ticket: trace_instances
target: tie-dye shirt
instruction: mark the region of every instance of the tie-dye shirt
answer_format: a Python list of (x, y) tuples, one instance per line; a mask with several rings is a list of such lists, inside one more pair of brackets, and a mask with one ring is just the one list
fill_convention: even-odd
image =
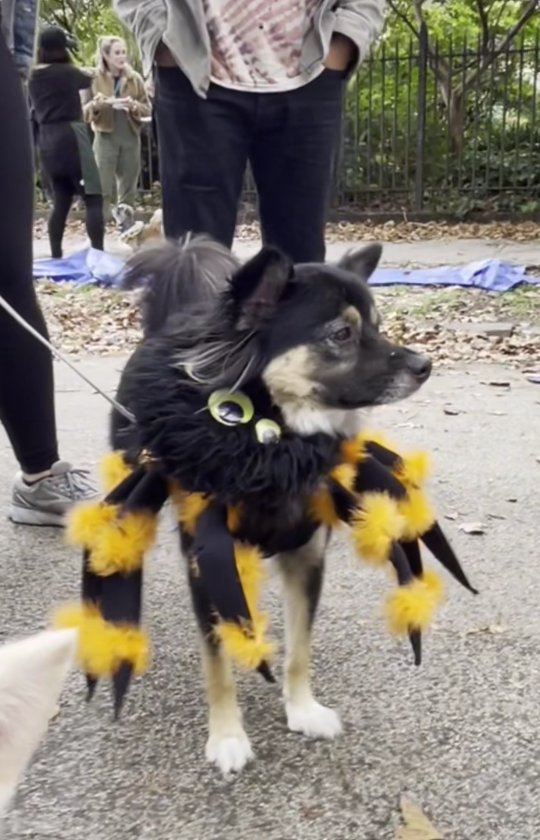
[(203, 0), (211, 47), (211, 76), (214, 83), (237, 89), (261, 91), (280, 91), (292, 89), (306, 83), (309, 79), (301, 68), (301, 51), (306, 32), (311, 28), (314, 15), (321, 0)]

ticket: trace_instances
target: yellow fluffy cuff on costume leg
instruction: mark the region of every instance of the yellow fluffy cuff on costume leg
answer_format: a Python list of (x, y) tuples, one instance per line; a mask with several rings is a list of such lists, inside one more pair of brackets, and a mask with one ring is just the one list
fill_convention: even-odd
[(430, 470), (430, 458), (427, 452), (418, 450), (403, 454), (395, 444), (384, 435), (378, 432), (371, 430), (366, 430), (357, 436), (358, 445), (364, 446), (371, 441), (389, 450), (398, 456), (399, 460), (393, 472), (395, 476), (407, 486), (419, 487), (423, 485), (429, 476)]
[(236, 542), (235, 547), (235, 562), (242, 587), (252, 620), (248, 627), (232, 622), (219, 621), (214, 630), (226, 653), (239, 665), (247, 669), (254, 669), (264, 660), (270, 659), (275, 651), (275, 644), (266, 639), (268, 620), (267, 616), (259, 611), (258, 603), (261, 585), (265, 576), (262, 557), (258, 549), (252, 545)]
[(390, 593), (386, 601), (385, 608), (386, 617), (390, 630), (397, 635), (403, 635), (412, 630), (424, 630), (431, 622), (435, 611), (442, 598), (442, 584), (434, 572), (428, 571), (419, 579), (415, 579), (406, 585), (400, 586)]
[(108, 526), (116, 519), (118, 512), (118, 506), (98, 501), (80, 502), (70, 511), (66, 522), (65, 537), (68, 543), (75, 546), (89, 546), (99, 531)]
[(430, 475), (430, 457), (425, 451), (414, 451), (402, 456), (399, 464), (394, 471), (397, 478), (403, 482), (408, 487), (421, 487)]
[(109, 492), (121, 483), (133, 471), (131, 466), (126, 462), (122, 451), (111, 451), (102, 457), (99, 467), (101, 482), (105, 493)]
[(275, 652), (275, 644), (264, 638), (266, 626), (258, 622), (257, 629), (253, 629), (253, 634), (236, 623), (219, 621), (214, 629), (215, 634), (223, 646), (224, 651), (240, 666), (249, 670), (255, 669), (265, 660), (271, 659)]
[(361, 506), (355, 514), (352, 521), (352, 537), (357, 552), (365, 561), (377, 564), (383, 564), (388, 560), (392, 543), (401, 537), (404, 525), (404, 520), (395, 501), (386, 493), (373, 493), (363, 493), (360, 499)]
[(428, 499), (422, 491), (414, 487), (410, 487), (407, 491), (407, 496), (398, 502), (398, 509), (403, 518), (404, 522), (402, 537), (406, 540), (412, 540), (419, 537), (428, 531), (435, 521), (435, 515)]
[(67, 531), (67, 540), (73, 544), (85, 547), (90, 551), (89, 566), (93, 572), (101, 576), (106, 576), (116, 573), (129, 574), (141, 568), (145, 552), (149, 550), (154, 543), (157, 529), (157, 515), (146, 511), (133, 511), (122, 513), (118, 506), (101, 503), (90, 502), (76, 506), (68, 518)]
[(116, 625), (106, 621), (96, 606), (89, 604), (62, 607), (58, 610), (53, 619), (54, 627), (61, 629), (79, 629), (77, 657), (80, 667), (88, 674), (96, 678), (112, 676), (124, 662), (131, 664), (136, 674), (142, 674), (147, 669), (149, 656), (149, 645), (147, 635), (137, 627), (130, 625)]
[(181, 525), (188, 534), (192, 535), (194, 534), (197, 521), (203, 512), (207, 509), (211, 500), (208, 495), (201, 493), (189, 493), (175, 488), (172, 494), (172, 498), (177, 510), (178, 520)]

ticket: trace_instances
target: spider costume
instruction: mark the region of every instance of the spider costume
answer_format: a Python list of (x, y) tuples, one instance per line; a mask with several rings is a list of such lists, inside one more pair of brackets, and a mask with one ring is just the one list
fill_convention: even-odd
[(397, 585), (388, 595), (384, 609), (391, 631), (410, 638), (416, 664), (421, 662), (421, 633), (429, 624), (443, 593), (437, 574), (423, 565), (421, 544), (465, 587), (475, 593), (442, 531), (423, 492), (428, 467), (425, 453), (400, 454), (377, 435), (365, 432), (349, 439), (321, 433), (304, 436), (289, 429), (264, 389), (254, 384), (240, 392), (212, 392), (202, 406), (199, 389), (184, 389), (180, 395), (173, 372), (165, 372), (159, 381), (151, 378), (137, 413), (137, 447), (107, 455), (103, 465), (107, 494), (103, 501), (84, 504), (74, 511), (67, 528), (70, 541), (83, 547), (82, 605), (59, 610), (57, 625), (79, 627), (79, 657), (91, 695), (99, 678), (112, 677), (116, 714), (120, 709), (132, 675), (142, 673), (148, 664), (148, 639), (140, 626), (144, 555), (154, 543), (160, 510), (168, 499), (176, 509), (193, 596), (207, 632), (239, 666), (260, 671), (270, 681), (273, 645), (267, 636), (267, 617), (259, 610), (258, 599), (264, 576), (262, 558), (303, 546), (319, 527), (347, 526), (357, 553), (365, 561), (393, 570)]

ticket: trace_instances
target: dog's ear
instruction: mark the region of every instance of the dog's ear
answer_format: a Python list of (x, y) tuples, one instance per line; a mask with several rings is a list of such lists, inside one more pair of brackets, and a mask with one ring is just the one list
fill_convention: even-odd
[(366, 282), (376, 269), (382, 254), (382, 245), (379, 243), (374, 243), (365, 247), (348, 251), (340, 260), (338, 264), (339, 267), (356, 275)]
[(75, 656), (77, 634), (74, 630), (45, 631), (21, 641), (0, 646), (0, 769), (0, 818), (14, 792), (19, 779), (45, 732), (52, 716), (65, 679)]
[(293, 275), (293, 264), (279, 250), (269, 247), (264, 247), (259, 253), (240, 268), (233, 276), (231, 280), (231, 294), (237, 310), (236, 329), (249, 330), (257, 329), (271, 318), (287, 284)]

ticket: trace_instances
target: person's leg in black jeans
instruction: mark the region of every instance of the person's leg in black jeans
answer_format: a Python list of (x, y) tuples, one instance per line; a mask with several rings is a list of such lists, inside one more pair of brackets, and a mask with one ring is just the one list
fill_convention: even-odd
[(85, 206), (85, 218), (87, 234), (90, 240), (92, 248), (99, 250), (104, 250), (104, 227), (103, 204), (103, 199), (101, 195), (91, 195), (83, 194), (82, 198)]
[[(87, 482), (75, 471), (58, 461), (54, 399), (52, 354), (0, 307), (0, 417), (23, 473), (16, 481), (14, 492), (18, 494), (19, 508), (24, 506), (24, 516), (16, 520), (46, 524), (60, 524), (62, 514), (77, 497), (89, 495)], [(20, 81), (4, 39), (0, 36), (0, 111), (9, 115), (0, 132), (0, 181), (4, 211), (0, 215), (0, 295), (43, 336), (47, 338), (47, 330), (34, 290), (32, 274), (33, 166), (28, 115)], [(36, 509), (45, 496), (48, 510)], [(63, 491), (64, 481), (70, 483), (72, 492)]]
[(62, 243), (67, 219), (75, 193), (71, 178), (51, 177), (51, 181), (53, 203), (53, 207), (48, 220), (48, 231), (52, 258), (62, 258)]
[(257, 131), (250, 158), (258, 193), (263, 241), (280, 248), (295, 262), (325, 261), (325, 231), (334, 179), (336, 157), (339, 147), (344, 78), (342, 72), (326, 70), (309, 84), (288, 92), (260, 95)]
[[(32, 270), (33, 169), (29, 122), (20, 82), (5, 42), (0, 37), (0, 100), (3, 113), (9, 114), (0, 132), (0, 180), (4, 210), (0, 215), (0, 294), (39, 332), (47, 338), (47, 329), (34, 291)], [(0, 308), (0, 416), (23, 471), (31, 474), (44, 472), (58, 459), (53, 390), (53, 369), (51, 354)]]
[(158, 68), (156, 82), (155, 112), (159, 146), (164, 228), (166, 236), (175, 238), (187, 232), (206, 233), (228, 247), (232, 244), (240, 195), (247, 163), (247, 157), (252, 135), (252, 120), (255, 110), (255, 96), (211, 85), (207, 100), (198, 96), (183, 73), (178, 68)]

